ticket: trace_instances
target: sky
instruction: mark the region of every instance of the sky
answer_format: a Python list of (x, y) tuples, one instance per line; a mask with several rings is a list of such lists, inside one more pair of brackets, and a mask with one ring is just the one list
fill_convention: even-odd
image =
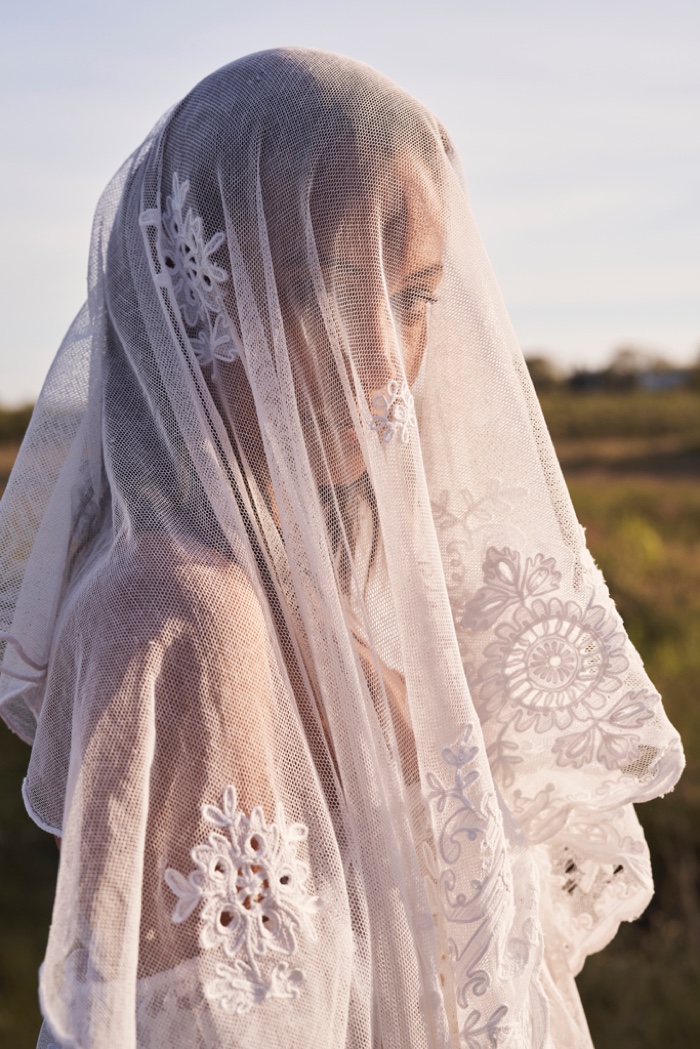
[(472, 208), (525, 353), (546, 355), (563, 368), (601, 366), (621, 346), (634, 346), (683, 364), (696, 359), (700, 351), (700, 8), (697, 0), (366, 0), (206, 0), (60, 0), (37, 0), (5, 7), (0, 52), (0, 219), (3, 231), (0, 272), (4, 343), (0, 352), (0, 403), (11, 405), (34, 399), (67, 327), (84, 299), (91, 220), (102, 188), (161, 115), (207, 73), (246, 53), (292, 43), (339, 52), (372, 64), (430, 106), (449, 129), (465, 168)]

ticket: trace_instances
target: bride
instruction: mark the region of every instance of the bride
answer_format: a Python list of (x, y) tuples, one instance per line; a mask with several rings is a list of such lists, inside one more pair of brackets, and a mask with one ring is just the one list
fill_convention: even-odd
[(459, 164), (445, 129), (424, 106), (368, 67), (333, 54), (287, 48), (248, 56), (210, 75), (166, 115), (108, 186), (98, 206), (90, 255), (89, 294), (51, 369), (2, 505), (0, 525), (1, 714), (33, 748), (23, 796), (32, 819), (62, 840), (54, 916), (41, 975), (42, 1044), (85, 1049), (288, 1049), (583, 1048), (591, 1044), (573, 980), (585, 958), (646, 906), (652, 890), (647, 850), (631, 805), (668, 791), (681, 773), (683, 753), (584, 543), (520, 352), (470, 214)]

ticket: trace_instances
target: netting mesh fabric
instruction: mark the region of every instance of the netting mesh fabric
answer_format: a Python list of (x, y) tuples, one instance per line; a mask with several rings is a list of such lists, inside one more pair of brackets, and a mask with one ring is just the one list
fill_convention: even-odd
[(670, 790), (682, 767), (682, 751), (584, 544), (526, 369), (475, 228), (450, 138), (429, 110), (372, 69), (335, 55), (289, 48), (250, 56), (213, 73), (168, 113), (112, 181), (97, 207), (87, 298), (51, 369), (3, 501), (0, 534), (1, 713), (33, 749), (23, 794), (35, 821), (63, 838), (55, 909), (40, 986), (47, 1042), (84, 1049), (212, 1049), (225, 1046), (371, 1049), (589, 1046), (573, 978), (587, 956), (644, 907), (652, 891), (647, 852), (631, 804)]

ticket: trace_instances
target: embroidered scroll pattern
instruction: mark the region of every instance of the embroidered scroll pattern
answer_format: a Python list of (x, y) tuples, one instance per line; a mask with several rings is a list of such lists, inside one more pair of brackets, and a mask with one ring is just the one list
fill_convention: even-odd
[(162, 270), (155, 276), (160, 287), (171, 287), (186, 327), (196, 330), (190, 333), (191, 345), (201, 365), (210, 364), (213, 357), (225, 361), (232, 361), (239, 355), (231, 334), (231, 326), (221, 297), (220, 286), (228, 281), (230, 275), (213, 261), (213, 257), (226, 242), (225, 234), (219, 230), (206, 242), (201, 218), (189, 206), (185, 212), (185, 200), (190, 188), (189, 180), (181, 180), (176, 171), (172, 177), (172, 192), (168, 197), (162, 214), (157, 208), (144, 211), (140, 217), (141, 226), (154, 226), (157, 230), (158, 259)]
[[(202, 807), (203, 818), (215, 827), (204, 844), (197, 845), (190, 851), (196, 869), (186, 876), (171, 868), (165, 870), (165, 881), (178, 899), (172, 918), (174, 924), (186, 921), (201, 903), (199, 944), (205, 949), (221, 949), (229, 961), (216, 964), (216, 978), (205, 985), (205, 993), (224, 1009), (246, 1015), (256, 1003), (275, 998), (298, 998), (305, 974), (290, 962), (297, 949), (297, 935), (302, 934), (313, 942), (317, 937), (311, 920), (320, 908), (320, 898), (310, 894), (306, 886), (310, 871), (297, 855), (297, 846), (308, 838), (308, 827), (299, 823), (287, 824), (282, 804), (277, 805), (275, 822), (266, 823), (261, 807), (254, 808), (249, 818), (237, 808), (236, 789), (231, 785), (224, 790), (222, 809), (207, 804)], [(276, 954), (284, 957), (271, 962)]]
[[(436, 493), (431, 502), (431, 506), (436, 527), (441, 537), (445, 576), (452, 612), (456, 622), (461, 622), (466, 601), (467, 566), (476, 542), (481, 533), (498, 522), (510, 519), (517, 504), (521, 503), (529, 494), (526, 488), (506, 487), (500, 478), (494, 477), (485, 483), (483, 490), (478, 496), (466, 487), (456, 492), (446, 490)], [(516, 531), (511, 521), (511, 531)]]
[[(460, 1045), (468, 1049), (486, 1049), (499, 1043), (508, 1011), (506, 1005), (500, 1005), (486, 1018), (479, 1003), (491, 986), (492, 978), (488, 956), (491, 952), (495, 923), (502, 908), (497, 900), (512, 892), (504, 845), (494, 837), (494, 828), (499, 826), (496, 798), (481, 793), (476, 761), (479, 749), (472, 740), (472, 726), (467, 724), (459, 741), (442, 751), (442, 759), (451, 771), (453, 781), (445, 786), (435, 774), (429, 774), (427, 800), (434, 807), (437, 819), (442, 825), (437, 844), (439, 873), (434, 868), (433, 875), (437, 882), (440, 905), (448, 927), (447, 953), (454, 975), (456, 1001), (461, 1010), (469, 1010), (460, 1033)], [(467, 885), (457, 870), (470, 860), (462, 852), (468, 842), (479, 858), (479, 877), (470, 879)], [(526, 945), (521, 955), (522, 969), (528, 964), (529, 950)]]

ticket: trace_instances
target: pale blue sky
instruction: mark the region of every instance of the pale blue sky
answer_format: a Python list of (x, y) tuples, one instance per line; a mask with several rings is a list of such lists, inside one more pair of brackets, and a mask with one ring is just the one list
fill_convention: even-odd
[(0, 57), (1, 113), (0, 203), (4, 250), (0, 253), (0, 305), (4, 319), (4, 344), (0, 361), (0, 403), (34, 398), (65, 330), (83, 300), (90, 226), (98, 196), (112, 174), (164, 111), (209, 71), (248, 52), (286, 44), (313, 46), (348, 54), (378, 67), (432, 107), (449, 128), (461, 154), (476, 218), (525, 351), (544, 348), (561, 365), (601, 364), (616, 346), (632, 343), (687, 362), (700, 351), (700, 3), (696, 0), (521, 0), (357, 0), (343, 5), (336, 0), (206, 0), (35, 0), (4, 13)]

